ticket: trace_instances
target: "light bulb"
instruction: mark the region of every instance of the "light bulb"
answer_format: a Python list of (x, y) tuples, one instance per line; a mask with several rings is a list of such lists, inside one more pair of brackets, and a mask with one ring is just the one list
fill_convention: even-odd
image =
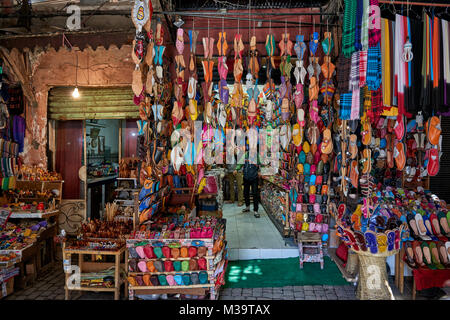
[(72, 94), (73, 98), (79, 98), (80, 95), (77, 87), (76, 86)]

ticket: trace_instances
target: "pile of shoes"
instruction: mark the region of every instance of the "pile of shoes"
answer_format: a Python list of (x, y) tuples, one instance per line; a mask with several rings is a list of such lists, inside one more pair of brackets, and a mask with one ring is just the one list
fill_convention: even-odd
[(363, 206), (360, 204), (354, 212), (350, 211), (344, 203), (340, 203), (337, 209), (333, 204), (334, 210), (334, 214), (337, 225), (337, 234), (345, 244), (357, 252), (361, 251), (373, 254), (393, 254), (399, 250), (401, 246), (402, 234), (407, 227), (400, 219), (401, 213), (396, 212), (387, 207), (380, 204), (373, 208), (367, 203)]

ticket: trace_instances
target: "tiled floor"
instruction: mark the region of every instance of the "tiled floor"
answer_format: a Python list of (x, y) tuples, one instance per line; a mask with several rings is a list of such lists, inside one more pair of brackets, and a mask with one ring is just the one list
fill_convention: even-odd
[[(227, 288), (221, 290), (219, 300), (356, 300), (355, 294), (356, 288), (350, 285), (342, 286), (335, 286), (319, 285), (317, 286), (297, 286), (257, 288)], [(23, 290), (17, 291), (4, 299), (8, 300), (64, 300), (64, 277), (62, 265), (58, 265), (36, 280), (34, 285)], [(81, 295), (73, 294), (73, 300), (113, 300), (113, 294), (100, 292), (96, 293), (92, 292), (83, 292)], [(393, 284), (393, 278), (390, 276), (390, 284), (396, 300), (411, 300), (411, 293), (412, 283), (411, 279), (405, 278), (405, 290), (402, 296)], [(437, 297), (431, 298), (418, 293), (416, 300), (438, 299)], [(441, 299), (450, 300), (450, 290), (447, 290), (447, 296), (441, 297)], [(432, 294), (434, 292), (427, 292)]]
[(292, 240), (283, 238), (270, 219), (262, 206), (259, 207), (260, 218), (255, 218), (252, 213), (242, 213), (243, 207), (239, 207), (235, 204), (224, 204), (223, 211), (223, 216), (227, 221), (226, 235), (228, 243), (230, 260), (242, 260), (266, 258), (285, 258), (298, 256), (298, 250)]

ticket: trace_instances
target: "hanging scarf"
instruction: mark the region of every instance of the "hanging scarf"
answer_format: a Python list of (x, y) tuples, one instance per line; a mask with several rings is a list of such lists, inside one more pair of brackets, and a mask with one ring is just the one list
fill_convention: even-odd
[[(381, 37), (381, 31), (378, 27), (380, 26), (380, 10), (369, 9), (369, 31), (368, 29), (369, 37), (369, 47), (373, 47), (377, 45), (380, 41)], [(370, 8), (373, 8), (374, 6), (379, 7), (378, 2), (378, 0), (370, 0)]]
[(407, 81), (407, 70), (408, 64), (404, 62), (402, 58), (404, 43), (405, 43), (407, 30), (405, 30), (405, 21), (406, 17), (397, 14), (395, 21), (395, 72), (396, 84), (396, 89), (394, 93), (397, 98), (397, 105), (399, 109), (400, 114), (405, 114), (405, 96), (404, 94)]
[[(382, 103), (382, 88), (377, 89), (379, 90), (374, 90), (370, 91), (371, 95), (371, 101), (372, 117), (374, 122), (378, 122), (378, 118), (383, 114), (384, 109)], [(389, 108), (389, 110), (395, 109), (396, 111), (396, 108)]]
[(352, 93), (342, 93), (340, 96), (340, 113), (339, 118), (342, 120), (350, 120), (352, 104)]
[(435, 111), (447, 111), (443, 107), (443, 100), (444, 92), (443, 87), (444, 87), (442, 75), (443, 75), (443, 71), (442, 50), (442, 35), (441, 20), (435, 16), (433, 19), (432, 30), (432, 52), (433, 78), (432, 101), (432, 106)]
[(369, 16), (368, 12), (369, 4), (369, 0), (363, 0), (363, 14), (362, 18), (361, 35), (361, 42), (363, 52), (368, 50), (368, 41), (369, 33), (368, 35)]
[(359, 118), (360, 106), (360, 101), (359, 78), (360, 75), (359, 70), (359, 52), (355, 52), (352, 54), (351, 67), (351, 84), (352, 98), (351, 111), (350, 120), (354, 120)]
[(340, 55), (337, 62), (336, 73), (337, 73), (338, 87), (340, 93), (346, 93), (350, 91), (349, 88), (350, 79), (351, 63), (351, 59), (346, 57), (343, 56), (345, 55)]
[(356, 50), (354, 45), (355, 41), (356, 7), (357, 4), (355, 0), (345, 0), (345, 10), (344, 17), (342, 46), (343, 46), (342, 52), (346, 57), (350, 58), (351, 54)]
[(368, 86), (370, 90), (376, 90), (380, 88), (381, 82), (381, 56), (380, 45), (379, 43), (374, 47), (369, 47), (368, 53), (367, 64), (367, 70), (366, 81)]
[(388, 107), (392, 106), (391, 85), (391, 71), (392, 65), (390, 51), (390, 38), (391, 36), (389, 26), (389, 20), (382, 18), (381, 21), (381, 31), (382, 35), (381, 39), (381, 45), (382, 67), (382, 82), (383, 92), (382, 90), (383, 104), (384, 106)]
[(422, 50), (423, 48), (422, 57), (422, 70), (421, 74), (422, 80), (421, 98), (422, 110), (427, 112), (423, 115), (427, 116), (428, 114), (428, 110), (431, 104), (431, 92), (432, 80), (430, 58), (430, 23), (431, 19), (427, 14), (423, 13), (423, 19), (424, 23), (423, 32), (423, 39)]
[(366, 82), (367, 64), (367, 51), (360, 51), (359, 54), (359, 87), (361, 87), (365, 86)]
[(449, 45), (450, 39), (450, 24), (447, 20), (442, 20), (442, 34), (443, 42), (442, 40), (443, 46), (443, 68), (444, 90), (443, 104), (445, 105), (447, 109), (450, 107), (450, 43)]
[(362, 23), (363, 15), (363, 0), (356, 0), (356, 10), (355, 31), (355, 43), (354, 43), (356, 51), (360, 51), (362, 49), (361, 38)]

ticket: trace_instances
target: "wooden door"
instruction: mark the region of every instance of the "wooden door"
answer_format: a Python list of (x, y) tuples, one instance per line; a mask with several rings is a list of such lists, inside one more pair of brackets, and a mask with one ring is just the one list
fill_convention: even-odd
[(63, 188), (63, 199), (80, 199), (81, 194), (80, 189), (80, 180), (78, 174), (79, 169), (82, 165), (83, 145), (83, 121), (79, 120), (73, 120), (69, 121), (58, 121), (56, 128), (56, 171), (61, 173), (64, 181)]

